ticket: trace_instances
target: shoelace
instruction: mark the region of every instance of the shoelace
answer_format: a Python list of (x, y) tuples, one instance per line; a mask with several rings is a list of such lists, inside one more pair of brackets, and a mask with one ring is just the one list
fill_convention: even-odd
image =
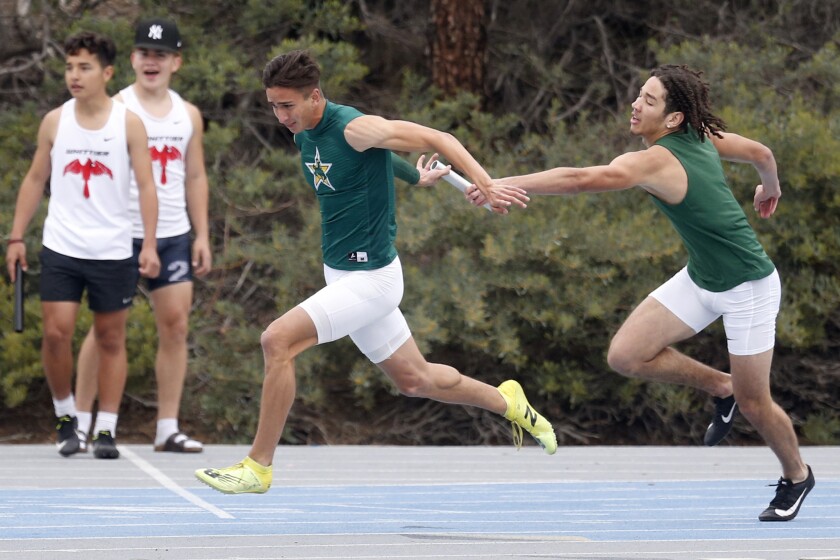
[(521, 426), (515, 422), (511, 422), (513, 442), (517, 450), (521, 449), (523, 441), (523, 432)]
[(789, 495), (794, 488), (792, 481), (788, 479), (780, 478), (777, 483), (766, 485), (769, 487), (776, 487), (776, 495), (770, 505), (777, 507), (787, 507), (791, 501), (791, 496)]

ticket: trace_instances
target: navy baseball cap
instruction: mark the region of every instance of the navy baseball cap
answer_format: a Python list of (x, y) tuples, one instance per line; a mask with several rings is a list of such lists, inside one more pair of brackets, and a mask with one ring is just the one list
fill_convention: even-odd
[(137, 25), (135, 33), (134, 48), (146, 48), (172, 52), (180, 52), (182, 45), (180, 34), (177, 26), (173, 21), (159, 18), (151, 18), (140, 21)]

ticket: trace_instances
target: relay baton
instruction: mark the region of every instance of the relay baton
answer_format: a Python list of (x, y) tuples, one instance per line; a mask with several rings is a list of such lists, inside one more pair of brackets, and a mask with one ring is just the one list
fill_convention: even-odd
[[(466, 194), (466, 190), (472, 183), (454, 171), (450, 169), (449, 173), (441, 178), (462, 192)], [(446, 166), (438, 160), (436, 160), (431, 164), (431, 169), (439, 169)], [(488, 202), (483, 205), (487, 210), (492, 212), (492, 207)]]
[(14, 298), (14, 311), (13, 324), (15, 332), (19, 333), (23, 331), (24, 299), (24, 279), (20, 261), (17, 261), (15, 267)]

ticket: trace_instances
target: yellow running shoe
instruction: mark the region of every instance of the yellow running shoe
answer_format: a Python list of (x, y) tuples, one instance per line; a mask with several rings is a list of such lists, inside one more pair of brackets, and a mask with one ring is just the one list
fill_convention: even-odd
[(261, 465), (247, 457), (240, 462), (230, 467), (220, 469), (208, 468), (195, 471), (196, 478), (220, 492), (228, 494), (251, 493), (264, 493), (270, 488), (272, 480), (272, 467)]
[(551, 424), (528, 403), (521, 385), (517, 381), (509, 380), (504, 382), (497, 388), (507, 403), (507, 410), (504, 417), (512, 422), (514, 444), (520, 449), (522, 442), (522, 429), (530, 433), (547, 454), (551, 455), (555, 453), (557, 448), (556, 436)]

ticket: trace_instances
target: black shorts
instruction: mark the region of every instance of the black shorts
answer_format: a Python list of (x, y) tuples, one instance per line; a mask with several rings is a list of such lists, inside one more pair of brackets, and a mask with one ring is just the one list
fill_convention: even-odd
[[(156, 278), (143, 278), (150, 291), (173, 284), (183, 282), (191, 282), (193, 278), (191, 259), (191, 242), (189, 232), (178, 236), (157, 239), (157, 251), (160, 261), (160, 275)], [(135, 270), (139, 269), (139, 256), (143, 239), (133, 239), (133, 259), (136, 264)], [(139, 271), (136, 276), (139, 280)]]
[(44, 247), (39, 256), (41, 265), (40, 296), (42, 301), (55, 302), (64, 301), (81, 302), (83, 291), (87, 289), (89, 308), (95, 312), (112, 312), (130, 307), (136, 287), (137, 267), (133, 258), (121, 260), (104, 260), (82, 259), (66, 256)]

